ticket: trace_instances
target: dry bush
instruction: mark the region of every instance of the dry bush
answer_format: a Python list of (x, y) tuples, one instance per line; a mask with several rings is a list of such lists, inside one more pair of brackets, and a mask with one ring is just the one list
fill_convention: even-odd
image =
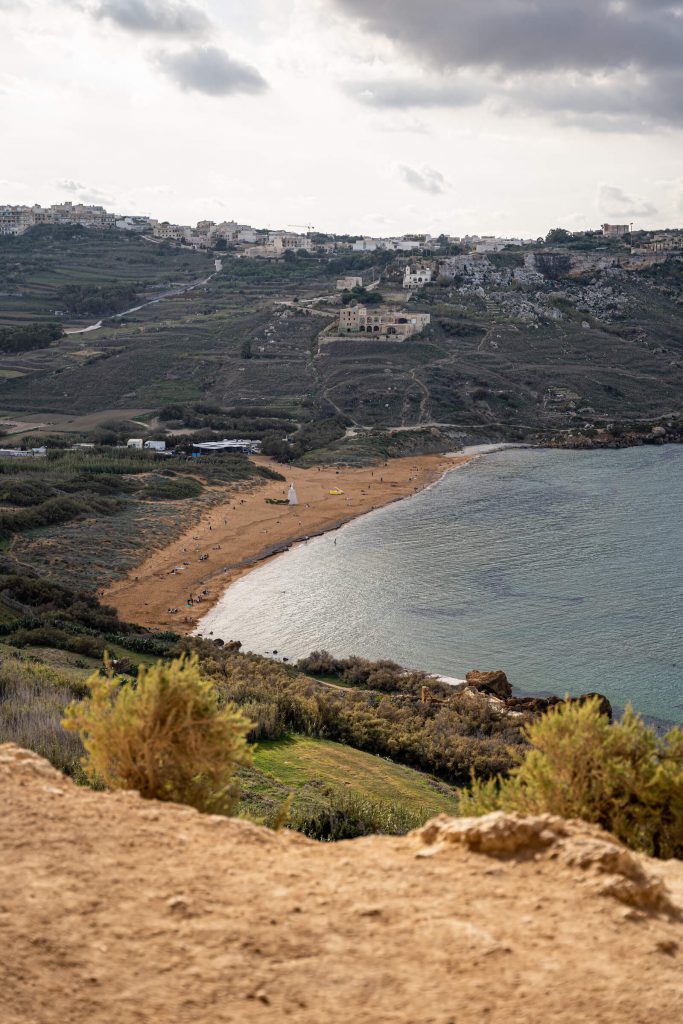
[(66, 709), (65, 727), (80, 734), (87, 753), (83, 766), (89, 780), (100, 782), (112, 789), (133, 789), (145, 798), (185, 803), (205, 812), (231, 814), (238, 800), (238, 786), (233, 777), (236, 766), (249, 764), (252, 757), (245, 738), (252, 724), (231, 706), (220, 707), (216, 690), (201, 674), (197, 657), (183, 658), (141, 669), (135, 683), (112, 676), (93, 675), (87, 682), (91, 695), (84, 701), (72, 704)]
[(676, 727), (661, 738), (629, 708), (621, 720), (613, 725), (599, 712), (599, 701), (594, 699), (583, 704), (571, 703), (561, 704), (525, 729), (531, 748), (506, 779), (500, 777), (486, 781), (473, 780), (471, 791), (461, 796), (459, 808), (462, 815), (479, 815), (493, 810), (516, 811), (533, 814), (546, 812), (599, 824), (632, 848), (656, 857), (683, 857), (683, 729)]

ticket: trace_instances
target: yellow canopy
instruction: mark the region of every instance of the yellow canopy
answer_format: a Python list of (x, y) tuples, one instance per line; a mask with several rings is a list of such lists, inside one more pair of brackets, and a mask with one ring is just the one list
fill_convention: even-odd
[(345, 492), (337, 488), (334, 488), (329, 491), (330, 496), (331, 495), (341, 495)]

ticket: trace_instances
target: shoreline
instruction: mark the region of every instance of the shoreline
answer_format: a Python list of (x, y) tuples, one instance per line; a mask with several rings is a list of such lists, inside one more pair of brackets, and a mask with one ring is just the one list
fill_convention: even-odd
[[(144, 561), (104, 591), (102, 601), (115, 607), (122, 619), (150, 628), (168, 630), (187, 635), (195, 632), (201, 619), (215, 606), (231, 585), (256, 567), (290, 550), (293, 546), (335, 530), (367, 513), (414, 495), (438, 483), (446, 474), (476, 458), (476, 454), (451, 453), (447, 454), (407, 456), (378, 465), (360, 468), (326, 466), (307, 469), (280, 466), (264, 456), (252, 457), (254, 463), (286, 473), (287, 480), (225, 487), (225, 500), (209, 509), (197, 524), (187, 530), (167, 546), (152, 552)], [(294, 482), (300, 502), (296, 506), (269, 504), (268, 499), (283, 500), (290, 482)]]

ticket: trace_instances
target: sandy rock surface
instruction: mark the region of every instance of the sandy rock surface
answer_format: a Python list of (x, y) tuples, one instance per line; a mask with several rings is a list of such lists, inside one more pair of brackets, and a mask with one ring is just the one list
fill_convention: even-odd
[(79, 789), (34, 755), (8, 744), (0, 748), (0, 943), (0, 986), (3, 1024), (250, 1024), (254, 1022), (344, 1022), (350, 1024), (509, 1024), (670, 1022), (683, 1020), (683, 864), (654, 862), (631, 853), (597, 829), (551, 817), (529, 818), (498, 814), (481, 819), (437, 819), (407, 838), (376, 837), (336, 844), (318, 844), (292, 834), (276, 834), (244, 822), (208, 816), (174, 805), (143, 801), (134, 794), (105, 794)]

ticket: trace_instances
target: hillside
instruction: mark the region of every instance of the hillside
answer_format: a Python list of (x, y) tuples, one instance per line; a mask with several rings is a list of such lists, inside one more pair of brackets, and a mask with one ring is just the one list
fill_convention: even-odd
[(440, 819), (406, 838), (370, 837), (340, 844), (316, 843), (292, 834), (277, 834), (238, 820), (203, 816), (180, 806), (141, 801), (134, 793), (103, 794), (77, 788), (37, 756), (9, 745), (0, 748), (0, 788), (4, 817), (0, 843), (0, 923), (4, 952), (0, 969), (5, 1024), (133, 1024), (289, 1021), (305, 1024), (341, 1019), (359, 1024), (475, 1024), (539, 1024), (631, 1024), (679, 1019), (683, 1006), (680, 979), (683, 873), (678, 862), (654, 862), (627, 852), (602, 832), (579, 823), (498, 816), (475, 820)]
[[(87, 334), (74, 334), (30, 352), (0, 354), (0, 413), (73, 432), (134, 413), (159, 427), (154, 415), (170, 404), (184, 406), (173, 418), (173, 428), (195, 422), (194, 404), (208, 402), (218, 410), (275, 406), (292, 421), (288, 434), (305, 424), (340, 417), (334, 428), (307, 440), (303, 451), (319, 450), (324, 457), (366, 459), (387, 454), (387, 445), (368, 429), (423, 430), (414, 443), (422, 450), (445, 449), (459, 438), (531, 438), (589, 423), (656, 419), (680, 412), (683, 380), (683, 262), (674, 254), (661, 263), (631, 262), (627, 248), (587, 254), (544, 246), (532, 251), (451, 257), (438, 261), (438, 279), (412, 294), (400, 288), (405, 257), (385, 255), (378, 266), (371, 255), (310, 256), (280, 261), (250, 260), (223, 254), (223, 268), (213, 276), (213, 256), (125, 235), (51, 230), (4, 240), (0, 246), (0, 324), (41, 323), (66, 299), (72, 303), (61, 321), (84, 325), (100, 319), (85, 309), (125, 308), (126, 287), (142, 302), (162, 295), (159, 301)], [(340, 311), (334, 280), (341, 271), (380, 275), (379, 287), (386, 303), (432, 314), (426, 332), (405, 342), (359, 337), (336, 340), (325, 333)], [(436, 423), (448, 436), (429, 434)]]

